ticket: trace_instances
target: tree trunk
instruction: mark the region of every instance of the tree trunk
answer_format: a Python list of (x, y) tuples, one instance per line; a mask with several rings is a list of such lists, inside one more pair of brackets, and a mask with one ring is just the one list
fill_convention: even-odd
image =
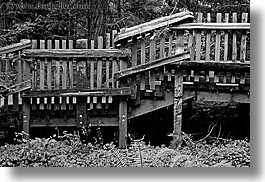
[(95, 44), (96, 43), (97, 37), (100, 36), (104, 36), (106, 32), (106, 28), (108, 9), (108, 2), (105, 0), (87, 0), (88, 5), (89, 3), (89, 8), (87, 16), (87, 20), (88, 26), (87, 24), (88, 32), (88, 39), (91, 40), (95, 40)]

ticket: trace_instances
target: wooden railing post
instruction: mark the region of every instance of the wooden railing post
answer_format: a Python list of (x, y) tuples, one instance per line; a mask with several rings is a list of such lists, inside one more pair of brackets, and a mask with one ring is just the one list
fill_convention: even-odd
[(30, 99), (28, 98), (24, 98), (23, 101), (22, 105), (23, 117), (23, 130), (24, 134), (23, 137), (27, 139), (29, 138), (29, 134), (30, 120), (30, 110), (31, 112), (30, 105)]
[[(126, 148), (127, 146), (127, 120), (128, 116), (127, 105), (127, 98), (125, 97), (120, 97), (119, 106), (119, 147), (122, 148)], [(120, 70), (123, 70), (127, 68), (127, 60), (125, 59), (120, 61)], [(121, 88), (125, 86), (126, 86), (126, 80), (121, 80), (120, 82), (120, 86)]]
[(176, 70), (174, 78), (174, 100), (173, 119), (173, 139), (172, 146), (174, 147), (178, 147), (181, 143), (182, 138), (181, 137), (182, 118), (182, 113), (183, 89), (183, 74), (182, 70)]

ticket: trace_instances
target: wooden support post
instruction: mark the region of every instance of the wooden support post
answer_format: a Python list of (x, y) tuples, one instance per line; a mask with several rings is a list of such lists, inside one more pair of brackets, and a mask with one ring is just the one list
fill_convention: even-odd
[(24, 97), (22, 106), (23, 116), (23, 132), (27, 133), (25, 135), (24, 133), (24, 138), (28, 139), (29, 138), (29, 134), (30, 118), (30, 98), (25, 98)]
[[(126, 148), (127, 146), (127, 120), (128, 116), (127, 107), (127, 101), (126, 97), (120, 97), (119, 106), (119, 147), (122, 148)], [(122, 70), (127, 68), (127, 60), (121, 60), (120, 65), (120, 69)], [(124, 79), (120, 81), (120, 86), (121, 88), (125, 86), (126, 86), (126, 78), (124, 81)]]
[(121, 98), (119, 105), (119, 147), (122, 148), (126, 148), (127, 146), (127, 100), (125, 98)]
[(86, 108), (87, 110), (86, 106), (87, 100), (85, 97), (77, 97), (76, 110), (76, 116), (77, 126), (85, 126), (87, 121), (87, 117)]
[(183, 87), (183, 71), (181, 70), (176, 70), (176, 72), (174, 78), (174, 104), (173, 115), (173, 143), (172, 143), (174, 147), (178, 147), (179, 144), (180, 146), (181, 140), (181, 135), (182, 117), (182, 113)]

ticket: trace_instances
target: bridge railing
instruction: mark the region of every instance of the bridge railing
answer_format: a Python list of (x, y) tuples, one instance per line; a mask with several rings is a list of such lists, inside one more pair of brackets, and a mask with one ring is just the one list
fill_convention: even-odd
[(23, 40), (19, 43), (14, 44), (4, 47), (0, 47), (0, 93), (3, 97), (0, 97), (0, 107), (5, 106), (6, 111), (9, 105), (10, 106), (14, 104), (14, 108), (11, 110), (19, 111), (18, 105), (22, 103), (21, 92), (26, 89), (29, 89), (31, 85), (30, 76), (30, 64), (27, 60), (22, 58), (22, 50), (31, 46), (30, 40)]

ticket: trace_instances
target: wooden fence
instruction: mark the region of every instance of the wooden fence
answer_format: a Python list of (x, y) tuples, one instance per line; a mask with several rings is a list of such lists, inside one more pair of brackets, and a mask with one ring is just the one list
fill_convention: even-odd
[[(164, 27), (155, 31), (142, 34), (135, 34), (125, 40), (121, 40), (117, 39), (117, 46), (130, 48), (132, 52), (132, 58), (129, 67), (140, 67), (154, 61), (168, 59), (167, 64), (174, 62), (179, 62), (173, 57), (182, 52), (188, 52), (190, 56), (188, 60), (181, 63), (184, 69), (183, 74), (184, 84), (203, 83), (211, 83), (223, 85), (237, 86), (240, 84), (245, 85), (249, 89), (250, 76), (247, 67), (244, 71), (245, 66), (250, 64), (250, 28), (249, 17), (247, 13), (240, 15), (235, 13), (231, 14), (225, 13), (226, 14), (217, 13), (216, 15), (208, 13), (207, 14), (199, 13), (195, 15), (194, 23), (186, 23), (169, 27)], [(175, 71), (166, 68), (160, 68), (146, 72), (136, 73), (135, 69), (130, 72), (119, 72), (116, 77), (123, 77), (132, 73), (134, 74), (133, 80), (140, 80), (136, 83), (140, 88), (140, 90), (144, 90), (148, 92), (154, 92), (159, 88), (164, 77), (170, 82)], [(205, 67), (205, 62), (209, 63)], [(210, 88), (206, 85), (205, 89)], [(219, 65), (215, 63), (220, 63)]]

